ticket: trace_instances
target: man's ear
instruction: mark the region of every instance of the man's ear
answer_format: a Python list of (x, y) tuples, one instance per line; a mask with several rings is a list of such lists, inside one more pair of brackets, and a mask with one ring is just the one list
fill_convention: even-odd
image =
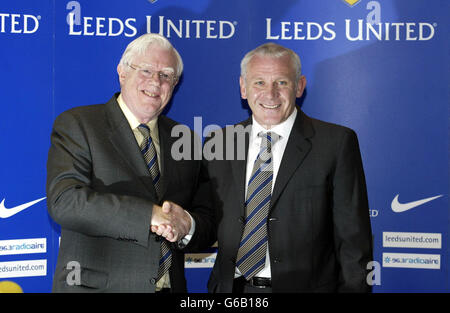
[(179, 83), (179, 79), (181, 78), (177, 77), (176, 77), (174, 81), (172, 89), (173, 88), (175, 88), (175, 86)]
[(301, 97), (305, 89), (306, 85), (306, 77), (302, 75), (299, 80), (297, 86), (296, 97), (299, 98)]
[(121, 64), (120, 63), (117, 67), (117, 72), (119, 77), (119, 81), (121, 85), (123, 84), (127, 75), (126, 75), (127, 73)]
[(243, 99), (247, 99), (247, 94), (245, 85), (245, 81), (243, 77), (241, 75), (240, 77), (240, 81), (239, 79), (240, 86), (241, 98)]

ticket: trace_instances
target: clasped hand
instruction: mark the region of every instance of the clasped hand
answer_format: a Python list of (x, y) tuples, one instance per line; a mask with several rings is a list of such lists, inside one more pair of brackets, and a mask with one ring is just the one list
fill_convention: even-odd
[(151, 231), (167, 239), (168, 241), (173, 242), (180, 240), (187, 235), (191, 227), (191, 220), (189, 215), (183, 208), (176, 204), (170, 201), (165, 201), (162, 206), (154, 205), (153, 208), (151, 222)]

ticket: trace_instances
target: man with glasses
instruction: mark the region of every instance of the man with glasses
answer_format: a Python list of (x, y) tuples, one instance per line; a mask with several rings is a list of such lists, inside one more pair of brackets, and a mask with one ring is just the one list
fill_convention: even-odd
[(121, 90), (105, 104), (79, 107), (68, 110), (56, 118), (51, 136), (51, 145), (48, 157), (47, 199), (50, 216), (61, 226), (61, 242), (53, 285), (53, 292), (186, 292), (186, 283), (184, 275), (184, 256), (180, 249), (187, 251), (203, 245), (203, 233), (209, 233), (212, 226), (209, 210), (207, 183), (203, 184), (204, 176), (201, 162), (196, 158), (178, 160), (171, 155), (171, 147), (177, 138), (171, 138), (171, 131), (178, 123), (161, 114), (169, 101), (183, 69), (182, 59), (170, 42), (162, 36), (155, 34), (146, 34), (136, 39), (128, 45), (117, 68)]

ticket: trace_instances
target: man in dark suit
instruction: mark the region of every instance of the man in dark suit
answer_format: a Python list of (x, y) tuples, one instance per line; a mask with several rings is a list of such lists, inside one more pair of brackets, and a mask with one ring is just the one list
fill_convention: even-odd
[(205, 225), (210, 225), (208, 199), (198, 187), (204, 177), (201, 163), (193, 159), (176, 161), (171, 154), (171, 148), (176, 138), (171, 138), (171, 130), (177, 123), (161, 114), (170, 99), (183, 69), (183, 64), (180, 56), (166, 38), (156, 34), (145, 34), (128, 45), (117, 68), (121, 91), (104, 104), (73, 108), (63, 113), (56, 118), (51, 136), (51, 145), (48, 157), (48, 178), (47, 183), (48, 209), (51, 216), (61, 227), (61, 241), (53, 285), (53, 292), (152, 292), (159, 291), (186, 292), (186, 283), (184, 275), (184, 254), (177, 248), (187, 244), (186, 249), (201, 243)]
[[(214, 191), (217, 225), (218, 254), (208, 285), (209, 292), (369, 292), (371, 287), (366, 283), (367, 265), (372, 259), (371, 230), (364, 172), (356, 134), (351, 129), (310, 118), (295, 105), (297, 98), (302, 96), (306, 83), (305, 77), (301, 75), (300, 59), (294, 51), (269, 42), (248, 53), (242, 61), (240, 82), (241, 96), (248, 101), (252, 114), (249, 119), (237, 125), (214, 132), (205, 144), (205, 149), (212, 142), (222, 143), (224, 160), (214, 159), (208, 162), (208, 170)], [(225, 139), (220, 140), (214, 139), (223, 134)]]

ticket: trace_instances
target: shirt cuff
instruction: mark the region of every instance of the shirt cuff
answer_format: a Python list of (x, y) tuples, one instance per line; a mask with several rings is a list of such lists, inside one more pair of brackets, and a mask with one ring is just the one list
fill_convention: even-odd
[(180, 248), (184, 248), (190, 241), (195, 231), (195, 222), (191, 215), (190, 215), (188, 211), (185, 211), (189, 216), (191, 220), (191, 227), (188, 234), (180, 240), (178, 242), (178, 247)]

